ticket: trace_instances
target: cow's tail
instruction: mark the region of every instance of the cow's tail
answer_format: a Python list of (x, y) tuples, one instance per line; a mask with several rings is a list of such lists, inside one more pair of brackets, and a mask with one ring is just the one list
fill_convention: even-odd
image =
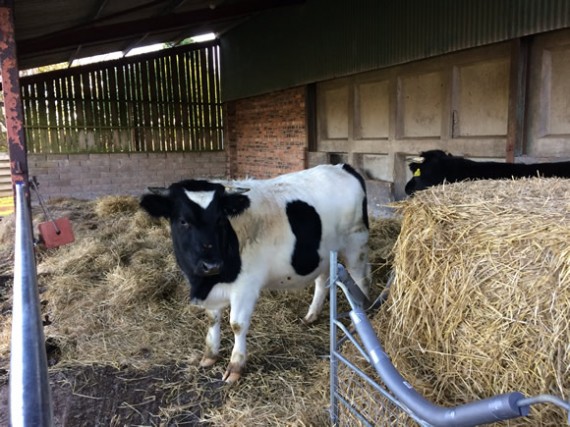
[(365, 181), (362, 175), (355, 170), (351, 165), (346, 163), (342, 165), (343, 170), (350, 174), (358, 180), (363, 190), (364, 194), (362, 205), (362, 219), (367, 229), (369, 229), (368, 205), (367, 200), (367, 194)]

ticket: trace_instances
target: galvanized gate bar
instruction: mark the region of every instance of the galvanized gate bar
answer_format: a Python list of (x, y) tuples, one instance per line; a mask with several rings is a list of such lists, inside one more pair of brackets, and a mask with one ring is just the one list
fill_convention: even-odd
[(14, 275), (9, 388), (9, 396), (10, 422), (12, 427), (48, 427), (53, 425), (51, 399), (48, 379), (47, 360), (36, 274), (31, 217), (28, 205), (26, 201), (24, 183), (20, 182), (15, 184), (16, 194), (16, 222)]
[(337, 346), (337, 340), (336, 317), (337, 309), (336, 288), (335, 284), (337, 275), (337, 252), (331, 250), (330, 255), (329, 283), (330, 299), (330, 381), (330, 399), (331, 403), (330, 410), (330, 415), (333, 425), (337, 423), (338, 417), (338, 404), (336, 391), (338, 387), (338, 364), (337, 359), (333, 356), (336, 354)]

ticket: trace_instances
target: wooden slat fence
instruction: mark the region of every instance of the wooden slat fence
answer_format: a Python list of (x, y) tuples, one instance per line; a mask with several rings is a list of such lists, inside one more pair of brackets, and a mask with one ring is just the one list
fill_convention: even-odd
[(21, 81), (28, 151), (32, 153), (118, 152), (150, 152), (222, 150), (224, 143), (219, 71), (219, 47), (216, 41), (196, 47), (189, 45), (139, 56), (25, 77)]

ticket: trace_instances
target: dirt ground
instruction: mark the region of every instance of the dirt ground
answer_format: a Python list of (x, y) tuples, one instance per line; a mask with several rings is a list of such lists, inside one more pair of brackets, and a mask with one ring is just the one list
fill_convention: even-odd
[[(212, 379), (205, 375), (202, 379), (204, 385), (200, 392), (179, 389), (175, 386), (185, 375), (184, 366), (161, 366), (148, 371), (136, 371), (130, 368), (118, 369), (107, 366), (87, 366), (83, 368), (77, 367), (50, 372), (50, 383), (55, 426), (119, 426), (130, 425), (207, 426), (211, 424), (200, 420), (202, 410), (205, 401), (214, 406), (223, 404), (222, 381)], [(3, 384), (0, 388), (0, 426), (8, 426), (8, 387), (3, 378)], [(174, 406), (184, 407), (183, 413), (170, 417), (164, 425), (159, 414), (162, 407)]]

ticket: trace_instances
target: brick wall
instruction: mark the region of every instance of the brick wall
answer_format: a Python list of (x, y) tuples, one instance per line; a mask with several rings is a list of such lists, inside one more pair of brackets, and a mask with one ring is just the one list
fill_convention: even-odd
[(304, 169), (307, 165), (307, 151), (308, 141), (306, 125), (305, 87), (299, 87), (260, 96), (228, 102), (226, 106), (226, 116), (227, 120), (226, 139), (228, 145), (229, 169), (230, 176), (234, 178), (250, 177), (255, 178), (269, 178), (280, 174)]
[(141, 195), (148, 186), (166, 186), (175, 181), (187, 178), (223, 178), (227, 176), (227, 158), (225, 150), (220, 152), (180, 153), (131, 153), (109, 154), (64, 154), (58, 155), (28, 154), (29, 177), (36, 176), (40, 184), (40, 191), (44, 198), (62, 197), (91, 198), (113, 194), (128, 194)]

